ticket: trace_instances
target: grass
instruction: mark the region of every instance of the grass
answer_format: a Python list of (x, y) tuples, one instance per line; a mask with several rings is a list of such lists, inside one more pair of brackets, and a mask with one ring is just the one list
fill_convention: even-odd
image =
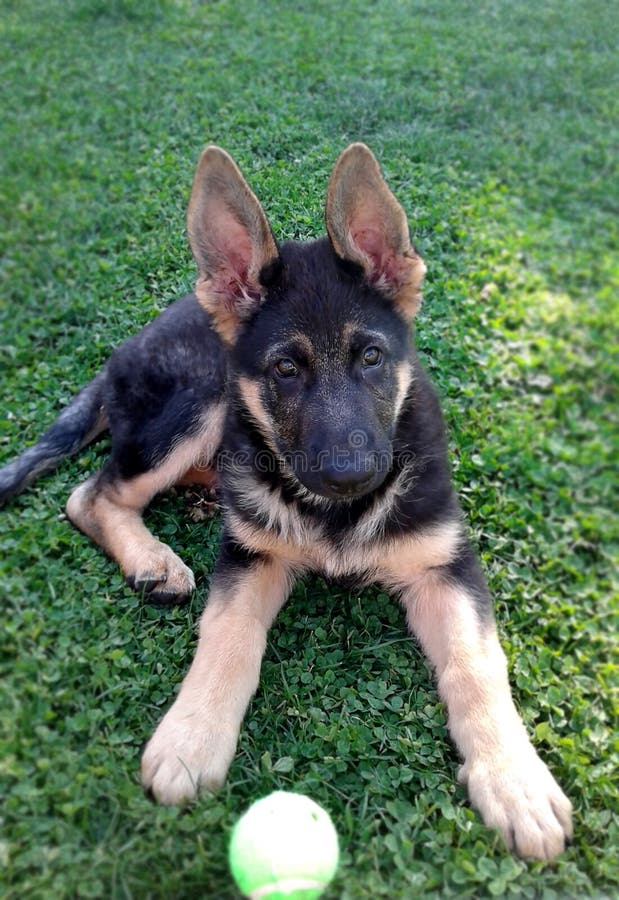
[(342, 866), (329, 898), (616, 896), (619, 891), (616, 714), (616, 520), (613, 515), (617, 434), (612, 397), (617, 385), (618, 191), (614, 152), (617, 141), (617, 16), (610, 2), (563, 0), (448, 4), (447, 0), (321, 2), (145, 0), (5, 0), (0, 30), (3, 46), (0, 150), (2, 225), (0, 460), (5, 461), (31, 441), (123, 338), (192, 285), (193, 269), (182, 228), (194, 163), (205, 141), (219, 142), (239, 161), (281, 238), (321, 234), (325, 183), (337, 154), (350, 140), (363, 139), (373, 147), (410, 218), (414, 240), (430, 265), (425, 303), (418, 325), (418, 341), (442, 396), (450, 428), (454, 474), (490, 581), (517, 702), (542, 754), (576, 805), (576, 842), (553, 867), (517, 862), (479, 821), (454, 781), (457, 764), (433, 681), (396, 605), (376, 590), (357, 595), (313, 577), (299, 586), (272, 631), (259, 691), (251, 706), (227, 787), (186, 811), (153, 807), (137, 782), (140, 748), (171, 699), (188, 663), (216, 549), (219, 522), (193, 523), (178, 495), (155, 502), (147, 520), (195, 569), (200, 587), (190, 607), (164, 612), (149, 608), (125, 588), (113, 564), (68, 525), (61, 512), (69, 489), (103, 461), (106, 446), (91, 448), (13, 502), (0, 515), (0, 565), (5, 633), (2, 647), (0, 892), (7, 898), (233, 898), (225, 854), (230, 828), (250, 800), (276, 788), (305, 791), (331, 810), (342, 841)]

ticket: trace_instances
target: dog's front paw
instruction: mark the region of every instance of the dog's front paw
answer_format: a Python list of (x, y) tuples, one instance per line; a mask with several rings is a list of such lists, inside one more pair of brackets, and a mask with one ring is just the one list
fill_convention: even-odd
[(162, 543), (146, 551), (141, 553), (133, 565), (133, 570), (126, 575), (126, 584), (137, 592), (144, 595), (148, 602), (157, 605), (170, 605), (185, 602), (196, 587), (193, 573), (169, 547)]
[(143, 786), (161, 803), (170, 805), (186, 803), (196, 798), (203, 788), (215, 790), (223, 785), (236, 748), (238, 730), (226, 726), (225, 722), (211, 717), (204, 711), (189, 707), (178, 699), (162, 720), (143, 753), (141, 769)]
[(526, 744), (517, 752), (474, 758), (462, 767), (459, 774), (460, 781), (467, 784), (472, 805), (479, 811), (486, 825), (500, 830), (509, 848), (523, 858), (543, 860), (550, 860), (560, 854), (572, 837), (572, 806), (545, 765), (530, 744)]

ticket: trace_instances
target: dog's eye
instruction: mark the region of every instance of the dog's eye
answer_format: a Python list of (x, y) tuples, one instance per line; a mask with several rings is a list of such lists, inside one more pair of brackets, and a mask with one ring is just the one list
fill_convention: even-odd
[(371, 367), (378, 366), (382, 362), (383, 356), (382, 351), (378, 348), (373, 346), (365, 349), (362, 355), (362, 363), (364, 367)]
[(299, 373), (298, 368), (292, 360), (288, 358), (282, 358), (275, 365), (275, 369), (278, 375), (284, 378), (296, 377)]

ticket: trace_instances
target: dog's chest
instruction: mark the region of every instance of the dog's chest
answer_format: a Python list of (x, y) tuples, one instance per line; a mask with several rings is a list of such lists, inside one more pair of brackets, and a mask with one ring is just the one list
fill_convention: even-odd
[(380, 532), (387, 511), (386, 507), (373, 507), (355, 522), (334, 528), (327, 511), (315, 510), (309, 515), (300, 504), (284, 499), (279, 491), (267, 488), (248, 481), (245, 485), (237, 478), (229, 511), (229, 524), (236, 537), (246, 546), (258, 552), (270, 552), (304, 569), (318, 571), (330, 577), (350, 576), (362, 579), (376, 568), (376, 557), (380, 554), (381, 537)]
[(391, 512), (398, 485), (391, 494), (386, 494), (379, 503), (373, 505), (355, 521), (335, 529), (326, 509), (323, 516), (316, 514), (308, 515), (300, 504), (285, 500), (279, 491), (257, 486), (254, 482), (244, 484), (237, 479), (232, 503), (227, 510), (227, 524), (235, 538), (247, 548), (259, 553), (269, 554), (285, 561), (296, 571), (316, 571), (333, 578), (351, 577), (360, 582), (378, 581), (397, 588), (431, 568), (446, 565), (453, 559), (462, 538), (462, 525), (457, 515), (419, 528), (405, 528), (386, 536), (384, 527)]

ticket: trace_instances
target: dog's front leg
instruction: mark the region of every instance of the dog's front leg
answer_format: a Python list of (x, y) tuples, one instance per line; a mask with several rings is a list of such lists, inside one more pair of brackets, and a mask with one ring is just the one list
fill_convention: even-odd
[(251, 697), (257, 688), (262, 657), (265, 649), (267, 631), (289, 593), (293, 577), (289, 567), (273, 558), (262, 556), (248, 557), (225, 537), (208, 602), (200, 622), (197, 652), (175, 702), (165, 716), (145, 749), (142, 761), (142, 781), (159, 802), (168, 804), (183, 803), (195, 798), (202, 788), (216, 789), (223, 783), (235, 752), (241, 723)]
[(437, 674), (439, 691), (448, 709), (450, 731), (464, 759), (459, 779), (467, 784), (470, 798), (487, 825), (500, 831), (509, 847), (523, 857), (548, 860), (559, 854), (572, 834), (571, 805), (531, 744), (513, 702), (508, 681), (506, 659), (498, 641), (490, 599), (473, 552), (467, 547), (460, 555), (457, 565), (435, 568), (412, 577), (402, 595), (409, 625), (420, 641)]

